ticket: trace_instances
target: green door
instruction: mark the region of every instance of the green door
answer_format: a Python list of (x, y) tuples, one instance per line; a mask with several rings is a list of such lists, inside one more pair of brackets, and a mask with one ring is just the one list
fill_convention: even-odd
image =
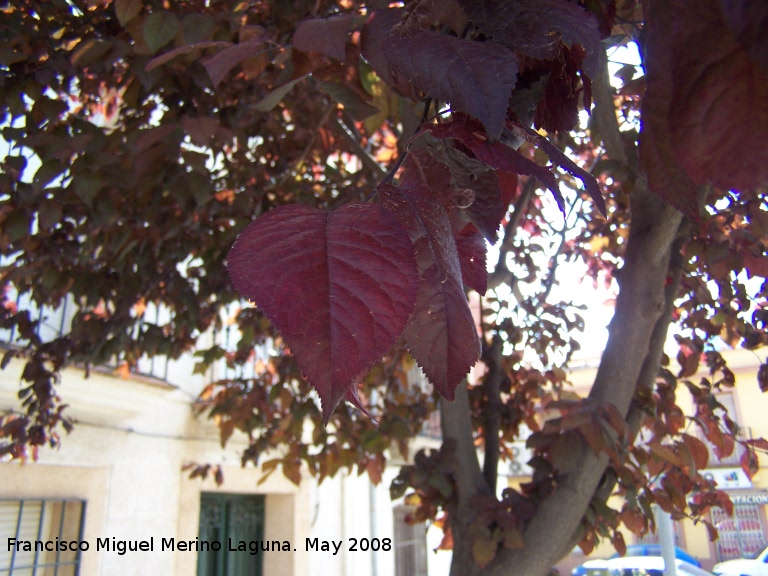
[(242, 540), (248, 548), (252, 541), (258, 547), (264, 536), (264, 496), (214, 493), (202, 493), (201, 500), (199, 535), (200, 541), (219, 542), (221, 546), (220, 550), (201, 551), (198, 555), (198, 576), (262, 576), (262, 553), (252, 554), (247, 551), (230, 551), (230, 541), (235, 549)]

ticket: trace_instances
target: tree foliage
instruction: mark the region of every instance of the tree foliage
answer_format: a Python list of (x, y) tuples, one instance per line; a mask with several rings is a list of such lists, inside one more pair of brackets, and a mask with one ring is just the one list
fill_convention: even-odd
[[(238, 429), (252, 439), (242, 459), (300, 482), (302, 470), (320, 479), (354, 467), (379, 482), (391, 446), (407, 455), (408, 441), (439, 410), (444, 442), (439, 452), (417, 454), (391, 487), (415, 506), (414, 520), (432, 519), (444, 527), (456, 574), (542, 574), (577, 543), (588, 552), (600, 536), (623, 548), (620, 524), (639, 535), (651, 528), (650, 505), (706, 522), (708, 507), (730, 505), (700, 474), (709, 457), (702, 435), (720, 457), (741, 449), (743, 468), (753, 474), (763, 441), (745, 441), (714, 395), (735, 381), (714, 344), (718, 340), (755, 349), (767, 343), (766, 284), (748, 290), (747, 280), (766, 277), (768, 73), (764, 31), (768, 11), (757, 3), (716, 0), (411, 0), (398, 7), (375, 1), (162, 2), (151, 0), (17, 1), (4, 5), (0, 34), (0, 107), (8, 152), (3, 161), (0, 221), (4, 299), (0, 325), (16, 337), (4, 358), (25, 357), (20, 411), (0, 417), (0, 454), (24, 459), (72, 427), (56, 388), (57, 373), (65, 364), (119, 362), (132, 370), (143, 357), (176, 357), (197, 346), (201, 372), (222, 358), (239, 376), (209, 384), (200, 397), (200, 408), (218, 420), (223, 443)], [(567, 387), (567, 367), (585, 323), (577, 306), (552, 295), (565, 261), (581, 263), (593, 282), (619, 286), (610, 336), (590, 397), (577, 400)], [(496, 472), (525, 425), (531, 432), (533, 479), (496, 499)], [(43, 339), (36, 308), (58, 308), (70, 297), (78, 307), (69, 331)], [(631, 41), (638, 45), (644, 63), (619, 69), (620, 89), (609, 84), (607, 53)], [(241, 337), (234, 349), (200, 348), (199, 337), (232, 321)], [(269, 341), (282, 353), (247, 373), (255, 344)], [(680, 347), (675, 370), (662, 349), (672, 322)], [(676, 403), (681, 389), (691, 392), (697, 412), (687, 419)], [(408, 380), (415, 358), (437, 395)], [(144, 315), (148, 304), (169, 310), (169, 320), (152, 322)], [(466, 293), (482, 294), (480, 321), (472, 317)], [(485, 369), (469, 388), (464, 377), (479, 360)], [(625, 498), (619, 511), (605, 505), (614, 490)], [(710, 377), (692, 381), (703, 361)], [(18, 307), (19, 294), (35, 306)], [(767, 389), (765, 363), (758, 376)]]

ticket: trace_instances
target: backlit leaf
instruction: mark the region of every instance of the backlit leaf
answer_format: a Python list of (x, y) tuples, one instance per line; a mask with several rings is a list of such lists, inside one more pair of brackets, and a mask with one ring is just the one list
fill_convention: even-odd
[(759, 469), (757, 457), (754, 451), (750, 449), (746, 449), (740, 457), (740, 464), (742, 469), (750, 480), (755, 476)]
[(709, 452), (706, 446), (702, 441), (695, 437), (684, 433), (683, 440), (689, 451), (694, 461), (697, 470), (702, 470), (707, 467), (709, 456)]
[(445, 211), (438, 200), (422, 187), (399, 188), (389, 185), (378, 186), (378, 193), (383, 205), (397, 215), (413, 243), (419, 272), (419, 280), (416, 306), (404, 332), (406, 345), (436, 389), (449, 400), (453, 399), (456, 386), (480, 357), (480, 343), (463, 288), (460, 263), (452, 231)]
[(405, 327), (416, 297), (417, 270), (410, 241), (395, 217), (381, 206), (369, 204), (351, 204), (331, 213), (300, 205), (280, 207), (261, 216), (244, 229), (228, 256), (227, 266), (234, 285), (243, 295), (253, 300), (281, 333), (292, 350), (303, 373), (319, 393), (326, 423), (337, 404), (354, 384), (356, 379), (390, 348)]
[(482, 568), (492, 561), (496, 553), (497, 547), (497, 543), (493, 540), (489, 538), (477, 538), (472, 544), (472, 553), (475, 563)]
[(180, 28), (179, 21), (175, 14), (165, 11), (157, 11), (151, 13), (144, 22), (143, 31), (144, 39), (153, 54), (174, 39)]
[(358, 95), (355, 91), (341, 83), (319, 81), (319, 84), (323, 91), (330, 95), (336, 102), (342, 105), (347, 113), (356, 121), (361, 121), (374, 115), (379, 113), (379, 109), (369, 104)]

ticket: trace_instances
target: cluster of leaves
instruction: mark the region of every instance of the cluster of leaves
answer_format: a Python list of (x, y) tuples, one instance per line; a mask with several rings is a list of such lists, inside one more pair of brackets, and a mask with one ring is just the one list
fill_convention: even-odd
[[(304, 472), (322, 479), (347, 468), (380, 481), (391, 445), (407, 456), (409, 442), (435, 414), (441, 400), (412, 383), (413, 357), (441, 396), (459, 401), (457, 385), (479, 359), (486, 369), (468, 391), (469, 443), (484, 450), (486, 489), (471, 495), (471, 519), (444, 514), (467, 495), (459, 471), (471, 468), (452, 434), (439, 453), (417, 455), (391, 488), (414, 506), (413, 520), (431, 519), (446, 529), (445, 547), (466, 542), (476, 565), (489, 566), (507, 551), (517, 551), (540, 508), (569, 477), (581, 448), (604, 456), (610, 465), (576, 532), (585, 551), (603, 536), (622, 549), (621, 522), (637, 535), (648, 531), (650, 503), (705, 522), (708, 506), (730, 504), (700, 476), (709, 458), (700, 436), (712, 443), (719, 458), (741, 445), (743, 468), (751, 474), (763, 441), (745, 441), (714, 395), (734, 378), (710, 344), (717, 338), (754, 349), (766, 344), (766, 286), (747, 289), (747, 280), (766, 275), (766, 162), (761, 160), (768, 116), (763, 9), (744, 2), (569, 0), (412, 0), (395, 9), (388, 2), (314, 1), (221, 2), (140, 0), (41, 2), (20, 0), (1, 8), (7, 25), (0, 31), (0, 108), (3, 138), (11, 146), (0, 175), (1, 327), (17, 338), (4, 358), (25, 357), (22, 411), (0, 416), (0, 456), (34, 457), (39, 446), (60, 444), (59, 429), (71, 427), (56, 390), (57, 372), (68, 363), (121, 363), (134, 369), (142, 357), (176, 357), (198, 346), (199, 372), (224, 361), (233, 375), (206, 386), (197, 405), (219, 424), (222, 445), (238, 430), (251, 440), (241, 459), (299, 482)], [(577, 306), (552, 296), (562, 263), (581, 262), (596, 284), (622, 283), (628, 244), (647, 232), (640, 217), (647, 180), (652, 191), (686, 213), (671, 255), (664, 303), (680, 331), (679, 374), (652, 366), (627, 412), (600, 400), (578, 400), (566, 385), (566, 367), (584, 323)], [(512, 458), (511, 444), (526, 426), (531, 432), (533, 478), (519, 490), (494, 498), (498, 461)], [(626, 65), (617, 94), (607, 85), (604, 48), (639, 41), (646, 76)], [(50, 340), (41, 338), (39, 310), (55, 310), (70, 301), (77, 307), (69, 330)], [(229, 323), (240, 336), (234, 347), (199, 349), (198, 338)], [(254, 345), (267, 343), (278, 352), (250, 372), (239, 369), (255, 360)], [(691, 391), (697, 413), (686, 421), (675, 399), (680, 390)], [(484, 294), (478, 320), (467, 305), (467, 289)], [(614, 485), (624, 497), (623, 509), (611, 510), (605, 502)], [(220, 468), (190, 464), (191, 475), (221, 477)], [(149, 304), (169, 311), (168, 319), (152, 321), (144, 312)], [(577, 127), (580, 109), (589, 110), (596, 101), (587, 129)], [(708, 361), (710, 377), (693, 383), (702, 358)], [(229, 314), (243, 293), (257, 304)], [(498, 244), (498, 261), (487, 263), (486, 242)], [(376, 421), (342, 403), (343, 398), (376, 417)], [(760, 385), (768, 389), (768, 369), (762, 364)], [(636, 329), (617, 320), (615, 331)]]
[[(546, 130), (553, 131), (572, 128), (577, 115), (579, 91), (590, 86), (589, 74), (596, 73), (600, 37), (596, 17), (579, 7), (561, 3), (569, 18), (553, 17), (542, 4), (521, 2), (518, 10), (535, 12), (537, 21), (552, 34), (542, 34), (542, 29), (496, 30), (497, 15), (467, 3), (465, 18), (440, 20), (441, 3), (415, 2), (406, 7), (373, 11), (361, 34), (361, 50), (379, 76), (400, 94), (426, 97), (423, 118), (427, 118), (432, 101), (450, 104), (450, 120), (435, 123), (423, 122), (400, 155), (398, 163), (374, 190), (380, 203), (350, 204), (330, 213), (300, 205), (282, 207), (256, 219), (242, 233), (228, 257), (228, 269), (236, 288), (260, 307), (287, 340), (305, 376), (316, 388), (322, 401), (325, 421), (343, 397), (361, 407), (356, 390), (356, 379), (395, 344), (400, 336), (437, 391), (452, 401), (455, 388), (480, 357), (480, 347), (464, 291), (464, 284), (485, 294), (485, 238), (493, 242), (515, 191), (518, 174), (537, 178), (552, 191), (564, 212), (564, 203), (553, 172), (518, 152), (512, 142), (527, 141), (542, 148), (552, 161), (580, 179), (604, 215), (605, 203), (594, 178), (525, 124), (531, 111), (510, 101), (511, 93), (523, 94), (544, 83), (544, 95), (533, 118)], [(334, 57), (349, 33), (336, 16), (327, 20), (321, 36), (300, 35), (302, 45)], [(562, 92), (568, 87), (573, 97), (549, 102), (548, 91)], [(392, 184), (395, 170), (406, 160), (397, 186)], [(459, 199), (463, 190), (472, 194), (468, 203)], [(454, 15), (463, 15), (462, 6), (457, 6)]]

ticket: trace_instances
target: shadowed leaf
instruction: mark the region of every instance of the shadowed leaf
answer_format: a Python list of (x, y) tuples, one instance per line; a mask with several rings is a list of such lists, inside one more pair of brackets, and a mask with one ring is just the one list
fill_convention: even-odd
[[(404, 80), (431, 97), (450, 103), (453, 109), (471, 114), (480, 121), (491, 138), (496, 139), (500, 137), (512, 88), (516, 84), (518, 66), (515, 54), (507, 48), (491, 43), (474, 42), (429, 31), (414, 31), (402, 36), (394, 33), (382, 40), (380, 48), (386, 57), (387, 67), (383, 70), (379, 58), (371, 58), (371, 64), (382, 79), (396, 87)], [(369, 53), (364, 44), (364, 54), (367, 58)]]
[(350, 29), (356, 17), (352, 14), (344, 14), (327, 18), (312, 18), (299, 23), (293, 37), (293, 46), (297, 49), (304, 52), (318, 52), (343, 62), (346, 58), (346, 45)]
[(415, 309), (405, 329), (405, 343), (436, 389), (449, 400), (453, 399), (456, 385), (463, 379), (480, 356), (480, 343), (463, 288), (460, 263), (452, 231), (446, 213), (437, 199), (424, 188), (416, 187), (405, 189), (387, 185), (378, 186), (378, 193), (383, 205), (397, 215), (413, 243), (419, 272), (419, 282)]
[(213, 56), (203, 63), (214, 87), (217, 87), (227, 74), (236, 66), (248, 57), (253, 56), (258, 52), (263, 43), (261, 39), (254, 39), (232, 45)]
[(456, 237), (456, 244), (462, 271), (462, 278), (465, 285), (477, 291), (480, 295), (484, 295), (487, 290), (486, 249), (486, 244), (483, 236), (473, 224), (467, 224)]
[(669, 109), (671, 143), (679, 161), (691, 179), (700, 184), (710, 182), (721, 188), (749, 189), (765, 184), (768, 180), (768, 70), (759, 64), (733, 34), (722, 15), (718, 0), (678, 0), (673, 3), (677, 9), (672, 29), (672, 97)]
[(559, 56), (561, 42), (570, 48), (576, 43), (586, 50), (584, 70), (591, 78), (597, 73), (600, 38), (597, 21), (593, 15), (575, 3), (564, 0), (459, 0), (470, 20), (484, 32), (492, 37), (493, 41), (505, 45), (530, 57), (541, 60), (554, 60)]
[(430, 125), (426, 128), (435, 136), (439, 138), (452, 138), (458, 140), (473, 152), (475, 157), (492, 168), (512, 173), (533, 176), (543, 183), (554, 195), (560, 207), (564, 208), (562, 196), (553, 173), (548, 168), (541, 166), (527, 158), (511, 147), (499, 142), (489, 142), (483, 135), (473, 128), (471, 119), (463, 119), (454, 122)]

